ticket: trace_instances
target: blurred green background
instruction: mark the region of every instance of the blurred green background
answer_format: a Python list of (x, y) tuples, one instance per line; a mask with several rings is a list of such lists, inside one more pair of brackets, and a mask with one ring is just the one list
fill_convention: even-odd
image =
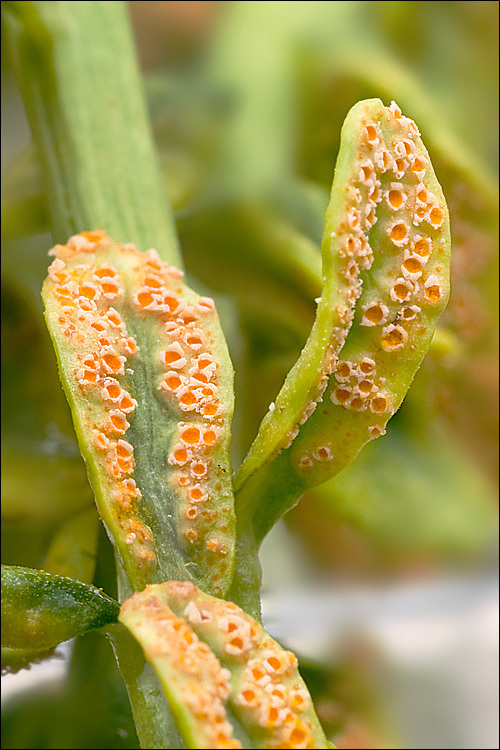
[[(304, 498), (265, 545), (264, 610), (285, 588), (292, 598), (319, 584), (334, 597), (338, 587), (391, 586), (436, 585), (449, 579), (464, 581), (462, 608), (467, 613), (468, 585), (482, 587), (496, 569), (498, 449), (498, 2), (302, 2), (129, 2), (130, 10), (155, 138), (176, 220), (190, 286), (215, 297), (235, 368), (237, 407), (234, 421), (233, 464), (237, 467), (310, 330), (322, 282), (319, 249), (342, 123), (350, 107), (362, 98), (379, 97), (388, 105), (393, 99), (418, 125), (450, 207), (453, 249), (451, 298), (429, 353), (401, 409), (391, 421), (385, 437), (368, 445), (348, 469)], [(113, 596), (112, 558), (96, 514), (41, 313), (40, 290), (51, 242), (45, 196), (7, 51), (2, 44), (2, 562), (37, 567), (94, 582)], [(96, 634), (77, 642), (67, 684), (48, 695), (42, 688), (6, 705), (3, 747), (134, 747), (134, 732), (126, 700), (107, 642)], [(419, 734), (410, 722), (396, 730), (382, 685), (378, 648), (361, 635), (343, 648), (316, 654), (302, 639), (304, 673), (317, 699), (319, 714), (338, 747), (490, 747), (485, 740), (458, 738), (440, 724), (436, 733)], [(280, 555), (294, 566), (279, 568)], [(342, 640), (332, 624), (331, 641)], [(463, 625), (459, 606), (454, 619)]]

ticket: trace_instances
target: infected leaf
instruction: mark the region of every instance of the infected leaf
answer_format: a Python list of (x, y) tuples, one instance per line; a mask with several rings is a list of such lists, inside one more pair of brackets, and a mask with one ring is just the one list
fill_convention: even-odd
[(394, 102), (387, 108), (377, 99), (357, 103), (345, 121), (322, 245), (324, 286), (311, 336), (267, 416), (236, 478), (242, 506), (258, 507), (257, 495), (265, 496), (269, 490), (281, 498), (274, 509), (267, 498), (263, 516), (254, 514), (260, 539), (274, 522), (309, 487), (322, 483), (342, 469), (367, 441), (384, 434), (386, 423), (398, 408), (428, 348), (437, 321), (448, 299), (450, 241), (447, 206), (414, 122), (403, 115)]
[(271, 748), (328, 747), (305, 685), (297, 669), (297, 658), (289, 651), (283, 650), (263, 629), (261, 625), (234, 604), (205, 594), (191, 583), (171, 581), (160, 585), (148, 586), (143, 592), (135, 594), (123, 604), (119, 619), (136, 637), (159, 676), (184, 740), (189, 747), (237, 748), (242, 747)]
[(143, 588), (148, 582), (164, 578), (167, 572), (191, 577), (218, 594), (226, 588), (231, 575), (234, 524), (228, 448), (233, 405), (231, 368), (212, 299), (198, 296), (182, 283), (183, 272), (162, 262), (154, 249), (142, 254), (134, 246), (115, 243), (102, 231), (83, 232), (50, 251), (55, 257), (43, 290), (47, 323), (57, 351), (61, 377), (72, 409), (75, 426), (103, 521), (114, 540), (134, 589)]

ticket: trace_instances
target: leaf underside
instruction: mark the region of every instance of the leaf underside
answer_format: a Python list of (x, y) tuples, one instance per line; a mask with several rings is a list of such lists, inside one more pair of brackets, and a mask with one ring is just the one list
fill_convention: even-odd
[(197, 295), (182, 282), (182, 272), (162, 262), (154, 249), (142, 254), (134, 246), (114, 243), (102, 230), (74, 235), (66, 245), (57, 245), (50, 253), (56, 256), (43, 289), (46, 319), (57, 354), (60, 374), (72, 411), (75, 428), (102, 518), (120, 556), (134, 590), (172, 576), (189, 578), (216, 594), (226, 590), (232, 571), (234, 516), (228, 448), (233, 407), (232, 369), (212, 299)]
[[(344, 124), (322, 245), (323, 288), (313, 329), (304, 349), (262, 423), (261, 429), (234, 481), (242, 508), (250, 507), (260, 539), (272, 525), (308, 488), (328, 480), (348, 464), (366, 442), (384, 434), (387, 422), (398, 409), (431, 342), (435, 327), (449, 297), (450, 232), (447, 205), (415, 123), (403, 115), (394, 102), (386, 108), (378, 99), (359, 102), (350, 111)], [(266, 497), (266, 508), (258, 497)]]
[(171, 582), (149, 586), (142, 592), (135, 594), (122, 605), (119, 620), (134, 634), (160, 678), (183, 739), (188, 747), (233, 748), (245, 747), (266, 748), (319, 748), (328, 746), (312, 705), (308, 691), (297, 669), (297, 658), (289, 651), (283, 650), (256, 621), (234, 604), (205, 594), (190, 582)]

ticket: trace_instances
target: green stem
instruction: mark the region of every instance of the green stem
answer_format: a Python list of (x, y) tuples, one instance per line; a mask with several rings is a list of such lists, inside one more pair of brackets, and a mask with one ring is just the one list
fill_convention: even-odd
[(6, 3), (12, 49), (21, 89), (34, 139), (38, 147), (48, 196), (55, 241), (65, 242), (69, 235), (99, 227), (118, 240), (135, 243), (142, 250), (154, 245), (164, 260), (177, 266), (181, 264), (174, 224), (152, 140), (132, 38), (124, 4), (120, 2), (47, 1)]

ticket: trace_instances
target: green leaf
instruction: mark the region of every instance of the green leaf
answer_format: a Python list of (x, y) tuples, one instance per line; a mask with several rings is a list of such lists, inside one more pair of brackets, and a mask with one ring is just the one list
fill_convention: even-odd
[(2, 621), (1, 628), (2, 648), (12, 649), (16, 652), (29, 651), (32, 655), (49, 651), (62, 642), (93, 629), (99, 628), (115, 620), (119, 610), (119, 604), (95, 587), (69, 578), (18, 566), (1, 566), (2, 598), (1, 607)]
[(297, 669), (297, 658), (289, 651), (283, 650), (256, 621), (234, 604), (205, 594), (190, 583), (171, 581), (164, 584), (149, 586), (141, 593), (136, 593), (122, 605), (119, 619), (136, 637), (161, 681), (183, 739), (188, 747), (236, 748), (241, 747), (328, 747), (305, 685)]
[(218, 594), (226, 590), (231, 578), (234, 543), (233, 500), (228, 452), (233, 405), (232, 368), (212, 299), (196, 295), (182, 281), (182, 272), (162, 262), (154, 249), (141, 255), (134, 246), (117, 244), (102, 232), (84, 232), (50, 251), (56, 256), (43, 289), (47, 323), (56, 349), (61, 377), (72, 410), (76, 430), (102, 518), (114, 542), (134, 590), (143, 588), (148, 582), (164, 580), (168, 573), (190, 578)]
[[(253, 474), (254, 492), (273, 481), (270, 470), (259, 484), (259, 471), (277, 456), (299, 490), (321, 483), (344, 467), (367, 441), (384, 433), (387, 421), (398, 408), (431, 341), (436, 322), (448, 299), (450, 238), (446, 204), (414, 122), (403, 116), (395, 104), (386, 109), (378, 99), (358, 103), (350, 112), (344, 126), (322, 246), (324, 286), (311, 336), (264, 421), (257, 437), (235, 479), (235, 486), (241, 489)], [(280, 483), (285, 472), (279, 471)]]
[(438, 319), (446, 304), (449, 292), (450, 235), (447, 206), (414, 121), (403, 116), (395, 103), (386, 108), (376, 99), (359, 102), (349, 113), (344, 125), (322, 245), (324, 286), (312, 332), (300, 356), (271, 407), (236, 477), (239, 545), (231, 597), (256, 614), (256, 602), (248, 592), (258, 590), (259, 570), (257, 551), (261, 541), (275, 522), (299, 500), (306, 490), (329, 479), (347, 466), (366, 442), (384, 434), (387, 422), (399, 407), (430, 344)]

